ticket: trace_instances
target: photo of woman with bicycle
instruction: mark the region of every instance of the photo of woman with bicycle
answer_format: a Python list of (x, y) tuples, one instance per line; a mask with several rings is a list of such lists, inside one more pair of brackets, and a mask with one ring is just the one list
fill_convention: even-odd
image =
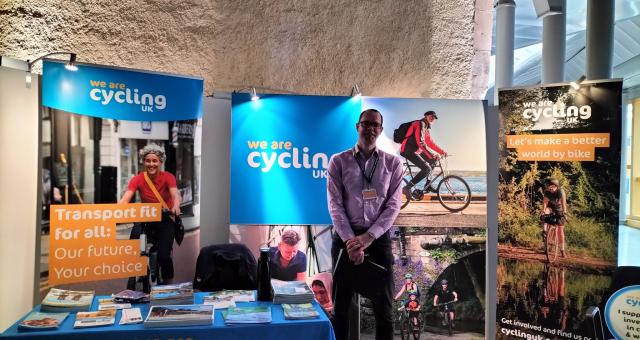
[(175, 176), (168, 172), (161, 170), (166, 157), (164, 150), (156, 144), (147, 144), (139, 153), (144, 165), (144, 170), (130, 180), (126, 191), (118, 203), (123, 204), (129, 203), (138, 191), (142, 203), (163, 203), (162, 220), (158, 222), (136, 223), (131, 231), (130, 239), (139, 239), (142, 233), (146, 234), (148, 242), (153, 243), (157, 250), (157, 261), (159, 269), (158, 284), (169, 284), (174, 276), (174, 267), (171, 255), (174, 241), (174, 224), (172, 217), (180, 215), (180, 195), (178, 191)]
[(545, 241), (545, 252), (548, 260), (555, 261), (559, 247), (562, 258), (566, 257), (565, 246), (564, 226), (566, 222), (566, 215), (568, 212), (565, 192), (560, 186), (560, 182), (555, 178), (547, 178), (545, 181), (543, 203), (541, 211), (541, 220), (543, 224), (543, 238)]

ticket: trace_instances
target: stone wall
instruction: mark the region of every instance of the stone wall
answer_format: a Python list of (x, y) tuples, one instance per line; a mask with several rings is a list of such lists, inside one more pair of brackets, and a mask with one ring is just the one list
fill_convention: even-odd
[(353, 84), (359, 84), (365, 95), (386, 96), (448, 98), (481, 98), (486, 87), (486, 78), (482, 76), (489, 63), (485, 36), (491, 34), (491, 9), (489, 0), (431, 0), (288, 0), (243, 0), (176, 1), (160, 0), (102, 1), (0, 0), (0, 54), (27, 60), (49, 52), (61, 50), (77, 52), (78, 61), (201, 76), (205, 79), (205, 93), (210, 94), (214, 90), (231, 91), (246, 86), (262, 87), (264, 92), (276, 90), (325, 95), (348, 95)]

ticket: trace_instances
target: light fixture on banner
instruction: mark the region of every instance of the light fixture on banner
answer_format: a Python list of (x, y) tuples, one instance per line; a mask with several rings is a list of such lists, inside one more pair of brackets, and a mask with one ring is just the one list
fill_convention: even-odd
[(76, 54), (71, 52), (52, 52), (47, 54), (46, 54), (37, 58), (33, 61), (27, 60), (27, 68), (25, 81), (26, 83), (26, 87), (31, 87), (32, 77), (31, 71), (34, 64), (39, 61), (45, 58), (53, 55), (64, 54), (69, 54), (69, 61), (66, 63), (65, 68), (70, 71), (75, 71), (79, 70), (76, 64)]
[(257, 94), (256, 89), (255, 87), (251, 87), (250, 90), (251, 100), (254, 101), (259, 100), (260, 97)]
[(359, 84), (356, 84), (352, 87), (351, 96), (352, 97), (356, 98), (361, 96), (362, 94), (359, 86), (357, 85)]
[(570, 86), (576, 91), (580, 89), (580, 86), (582, 82), (586, 79), (586, 76), (582, 75), (578, 80), (570, 82)]

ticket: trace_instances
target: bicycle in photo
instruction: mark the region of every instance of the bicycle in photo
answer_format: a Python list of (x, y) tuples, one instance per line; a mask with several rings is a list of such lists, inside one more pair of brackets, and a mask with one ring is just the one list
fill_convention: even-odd
[(414, 340), (419, 340), (421, 335), (423, 325), (422, 320), (421, 311), (411, 311), (402, 306), (397, 310), (401, 312), (398, 318), (398, 323), (399, 323), (401, 339), (404, 340), (410, 340), (412, 336)]
[(157, 260), (158, 256), (158, 252), (155, 239), (148, 229), (148, 223), (141, 223), (139, 227), (141, 228), (141, 233), (139, 237), (141, 246), (140, 256), (144, 256), (148, 257), (147, 273), (145, 276), (133, 277), (128, 278), (127, 289), (135, 291), (141, 291), (149, 295), (152, 286), (156, 286), (160, 281), (161, 283), (159, 265)]
[[(438, 312), (442, 321), (442, 325), (444, 326), (447, 331), (450, 337), (453, 333), (453, 320), (451, 320), (451, 314), (450, 316), (451, 306), (454, 302), (455, 301), (451, 301), (449, 302), (443, 303), (439, 303), (434, 307), (438, 307)], [(445, 310), (440, 310), (440, 309), (444, 309)]]
[(560, 249), (558, 238), (558, 224), (561, 218), (551, 213), (541, 215), (542, 224), (543, 232), (542, 232), (544, 248), (544, 252), (548, 263), (554, 263), (557, 259)]
[[(467, 182), (460, 176), (449, 174), (447, 170), (446, 156), (436, 160), (435, 169), (431, 169), (429, 176), (427, 177), (424, 185), (420, 188), (417, 184), (413, 186), (410, 196), (402, 194), (402, 204), (401, 208), (405, 208), (411, 201), (421, 201), (427, 193), (435, 191), (438, 200), (442, 206), (451, 212), (458, 212), (467, 208), (471, 201), (471, 189)], [(416, 174), (419, 170), (405, 158), (404, 160), (403, 187), (409, 185), (410, 181), (414, 178), (414, 171)], [(428, 163), (427, 166), (432, 167)]]

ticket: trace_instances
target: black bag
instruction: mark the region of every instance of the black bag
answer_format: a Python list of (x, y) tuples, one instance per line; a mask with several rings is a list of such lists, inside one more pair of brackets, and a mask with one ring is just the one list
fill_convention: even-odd
[(174, 218), (175, 218), (174, 223), (174, 236), (175, 240), (178, 245), (182, 245), (181, 244), (184, 238), (185, 230), (184, 226), (182, 222), (181, 217), (176, 215)]
[(397, 143), (402, 143), (404, 140), (406, 136), (407, 132), (411, 125), (411, 124), (416, 121), (409, 121), (411, 122), (406, 122), (401, 124), (398, 128), (394, 130), (393, 137), (393, 141)]
[(207, 246), (201, 249), (197, 259), (195, 276), (193, 283), (193, 288), (202, 291), (219, 291), (224, 289), (237, 290), (255, 290), (257, 286), (257, 263), (251, 251), (244, 244), (221, 244)]

